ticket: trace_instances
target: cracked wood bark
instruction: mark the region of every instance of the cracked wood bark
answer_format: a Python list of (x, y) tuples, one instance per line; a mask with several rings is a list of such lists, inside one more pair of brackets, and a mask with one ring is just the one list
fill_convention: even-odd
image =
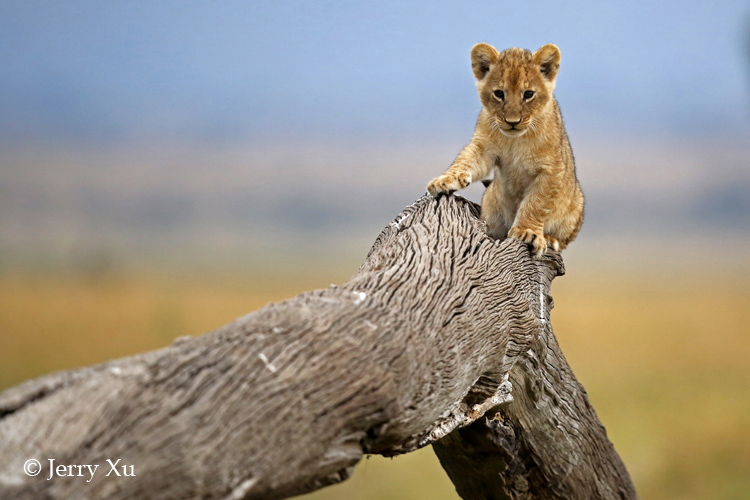
[[(512, 498), (567, 499), (636, 498), (630, 477), (556, 344), (549, 322), (551, 280), (564, 270), (559, 254), (550, 251), (542, 260), (532, 259), (526, 247), (515, 240), (493, 241), (483, 233), (476, 204), (452, 196), (419, 199), (381, 232), (360, 270), (344, 285), (306, 293), (262, 309), (204, 336), (179, 339), (170, 347), (92, 367), (58, 373), (27, 382), (0, 394), (0, 498), (35, 499), (128, 499), (132, 498), (275, 499), (303, 493), (346, 479), (365, 452), (394, 456), (431, 444), (463, 499)], [(50, 477), (49, 459), (56, 464), (99, 464), (95, 477)], [(136, 477), (108, 476), (106, 459), (133, 466)], [(24, 462), (32, 457), (43, 463), (41, 473), (33, 478), (23, 473)]]

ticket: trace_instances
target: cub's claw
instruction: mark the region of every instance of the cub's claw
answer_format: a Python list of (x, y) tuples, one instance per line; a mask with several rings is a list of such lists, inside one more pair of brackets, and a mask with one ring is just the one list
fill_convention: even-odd
[(515, 238), (523, 242), (531, 245), (532, 251), (536, 257), (541, 257), (546, 252), (548, 244), (546, 239), (542, 232), (536, 231), (529, 229), (523, 229), (515, 226), (509, 231), (508, 236), (512, 238)]
[(452, 174), (446, 173), (434, 179), (428, 184), (427, 189), (430, 195), (436, 197), (442, 194), (449, 194), (454, 191), (467, 187), (471, 182), (471, 175), (467, 173)]

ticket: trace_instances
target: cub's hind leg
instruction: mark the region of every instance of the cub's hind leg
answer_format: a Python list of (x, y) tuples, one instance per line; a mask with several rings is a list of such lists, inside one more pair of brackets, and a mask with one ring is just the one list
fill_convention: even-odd
[(553, 236), (549, 235), (545, 235), (546, 241), (547, 239), (548, 246), (552, 248), (556, 251), (560, 251), (562, 247), (557, 239)]
[(481, 214), (481, 218), (486, 224), (487, 228), (486, 232), (492, 239), (503, 240), (507, 237), (510, 226), (503, 213), (501, 200), (499, 194), (496, 190), (493, 182), (492, 184), (489, 184), (482, 197)]
[(558, 227), (555, 235), (559, 241), (560, 250), (565, 249), (577, 236), (581, 228), (584, 217), (584, 200), (582, 192), (579, 189), (572, 201), (564, 218)]

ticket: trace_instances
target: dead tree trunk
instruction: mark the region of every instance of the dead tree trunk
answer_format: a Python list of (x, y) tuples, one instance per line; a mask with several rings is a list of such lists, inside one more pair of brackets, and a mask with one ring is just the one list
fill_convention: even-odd
[[(558, 347), (549, 324), (549, 283), (564, 270), (559, 254), (549, 252), (543, 260), (532, 259), (527, 248), (515, 240), (493, 241), (483, 233), (476, 204), (452, 196), (420, 199), (383, 230), (359, 271), (344, 285), (306, 293), (284, 302), (273, 304), (204, 336), (179, 339), (167, 348), (82, 369), (52, 374), (0, 393), (0, 498), (27, 499), (185, 499), (279, 499), (345, 480), (364, 454), (397, 455), (431, 444), (463, 499), (553, 499), (636, 498), (627, 472)], [(88, 468), (58, 468), (62, 465), (99, 465), (92, 478)], [(117, 476), (106, 459), (117, 464)]]

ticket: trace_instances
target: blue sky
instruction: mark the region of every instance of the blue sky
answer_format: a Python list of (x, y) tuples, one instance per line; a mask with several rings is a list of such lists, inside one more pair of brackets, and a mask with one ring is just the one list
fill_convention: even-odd
[(195, 140), (250, 141), (274, 136), (343, 137), (402, 136), (469, 137), (479, 106), (468, 61), (471, 45), (484, 40), (500, 48), (518, 46), (533, 49), (551, 41), (561, 48), (563, 59), (556, 93), (570, 129), (605, 134), (745, 137), (750, 129), (750, 3), (721, 1), (416, 2), (266, 1), (130, 1), (126, 2), (6, 0), (0, 6), (0, 137), (7, 143), (44, 140), (78, 142), (191, 141)]

